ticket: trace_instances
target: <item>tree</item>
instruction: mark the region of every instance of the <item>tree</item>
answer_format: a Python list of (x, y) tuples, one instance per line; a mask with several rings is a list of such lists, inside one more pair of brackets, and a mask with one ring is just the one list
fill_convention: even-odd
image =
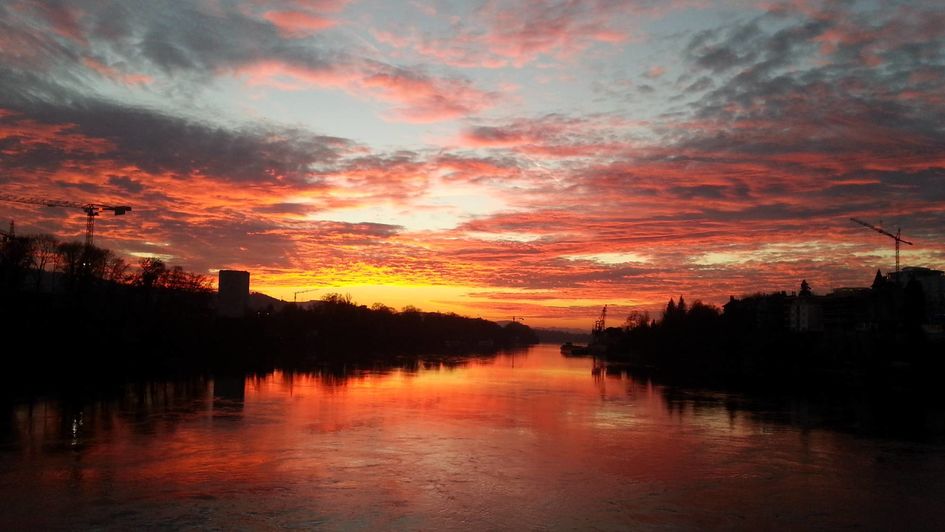
[(192, 272), (185, 273), (185, 290), (192, 292), (209, 292), (212, 288), (212, 280), (207, 276)]
[(325, 303), (336, 305), (353, 306), (353, 303), (350, 294), (343, 295), (339, 293), (330, 293), (325, 295), (322, 299)]
[(55, 265), (55, 269), (61, 273), (67, 287), (73, 287), (81, 276), (83, 269), (83, 261), (84, 245), (78, 242), (60, 242), (56, 248)]
[(83, 273), (86, 278), (100, 279), (104, 279), (109, 261), (113, 256), (112, 251), (94, 246), (84, 246), (83, 253)]
[(128, 271), (130, 267), (125, 260), (119, 257), (111, 257), (106, 267), (104, 278), (105, 280), (120, 284), (124, 284), (129, 280)]
[(704, 324), (710, 324), (721, 317), (721, 311), (715, 306), (702, 303), (700, 300), (696, 300), (690, 308), (687, 317), (687, 322), (697, 325)]
[(628, 316), (624, 324), (624, 328), (629, 331), (635, 329), (648, 327), (651, 320), (648, 311), (633, 310)]
[(33, 263), (36, 270), (36, 291), (40, 291), (44, 274), (48, 265), (55, 264), (56, 255), (59, 242), (53, 235), (47, 234), (40, 234), (33, 237), (34, 246), (33, 247)]
[(24, 276), (31, 266), (33, 259), (33, 242), (31, 238), (27, 237), (16, 236), (4, 242), (2, 249), (0, 249), (0, 275), (3, 279), (4, 285), (12, 290), (19, 290), (23, 281)]
[(373, 311), (385, 314), (394, 314), (396, 310), (382, 303), (376, 302), (370, 307)]
[(139, 270), (135, 276), (134, 280), (134, 284), (147, 290), (160, 285), (166, 273), (166, 267), (163, 261), (154, 257), (140, 259), (139, 264)]
[(675, 301), (672, 297), (665, 308), (664, 315), (664, 321), (668, 316), (671, 320), (676, 316), (676, 305)]
[(812, 293), (810, 286), (806, 280), (802, 280), (800, 287), (799, 295), (802, 297), (811, 297)]
[(181, 266), (174, 266), (169, 270), (165, 271), (162, 279), (161, 286), (174, 290), (187, 290), (188, 283), (187, 282), (187, 274)]

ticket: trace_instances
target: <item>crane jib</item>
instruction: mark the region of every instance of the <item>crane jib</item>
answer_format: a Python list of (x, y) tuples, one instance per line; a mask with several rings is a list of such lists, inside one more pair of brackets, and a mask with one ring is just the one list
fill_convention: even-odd
[(103, 210), (110, 211), (117, 215), (123, 215), (132, 210), (131, 206), (114, 206), (102, 204), (88, 203), (80, 203), (71, 201), (43, 199), (23, 196), (17, 196), (6, 194), (0, 194), (0, 201), (7, 201), (26, 204), (39, 205), (49, 207), (64, 207), (81, 209), (87, 216), (86, 227), (86, 245), (91, 246), (93, 237), (94, 227), (94, 217), (99, 215)]

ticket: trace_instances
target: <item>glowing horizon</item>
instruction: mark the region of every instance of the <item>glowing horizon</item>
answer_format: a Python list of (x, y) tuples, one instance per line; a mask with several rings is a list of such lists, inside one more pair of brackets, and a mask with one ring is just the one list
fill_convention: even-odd
[[(291, 301), (293, 292), (316, 287), (308, 299), (330, 292), (349, 293), (358, 303), (437, 310), (502, 321), (520, 315), (531, 325), (588, 328), (605, 303), (618, 323), (634, 308), (657, 312), (671, 296), (721, 304), (731, 295), (797, 288), (805, 278), (819, 294), (840, 286), (868, 286), (876, 269), (891, 270), (893, 241), (848, 221), (851, 216), (904, 233), (903, 265), (945, 269), (945, 9), (939, 2), (701, 1), (493, 1), (447, 3), (329, 0), (86, 3), (13, 0), (0, 6), (0, 194), (132, 205), (129, 216), (98, 218), (96, 241), (130, 259), (154, 255), (191, 270), (245, 269), (252, 273), (252, 289)], [(0, 202), (0, 219), (15, 219), (19, 231), (82, 239), (82, 212)]]

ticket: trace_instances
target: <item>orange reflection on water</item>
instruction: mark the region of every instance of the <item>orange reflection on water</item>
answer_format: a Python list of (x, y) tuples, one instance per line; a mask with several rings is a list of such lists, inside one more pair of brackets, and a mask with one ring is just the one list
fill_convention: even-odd
[[(1, 528), (119, 526), (254, 528), (280, 526), (346, 528), (491, 528), (766, 527), (773, 522), (785, 526), (839, 526), (891, 524), (897, 505), (933, 502), (945, 489), (945, 453), (889, 454), (888, 445), (767, 419), (764, 412), (745, 412), (728, 406), (722, 394), (676, 392), (618, 374), (592, 374), (593, 360), (560, 357), (556, 346), (540, 346), (526, 352), (474, 359), (441, 359), (405, 368), (352, 369), (335, 373), (289, 373), (131, 386), (121, 398), (71, 408), (42, 403), (17, 407), (0, 461), (0, 492), (10, 503), (0, 518)], [(905, 479), (918, 487), (877, 500)], [(923, 509), (923, 520), (936, 524), (944, 512)]]

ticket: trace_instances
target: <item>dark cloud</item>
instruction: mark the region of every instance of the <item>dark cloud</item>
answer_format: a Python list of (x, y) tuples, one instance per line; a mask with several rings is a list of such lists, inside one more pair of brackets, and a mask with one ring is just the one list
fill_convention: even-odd
[(748, 185), (742, 184), (733, 185), (711, 185), (707, 184), (683, 186), (675, 186), (668, 189), (671, 193), (681, 198), (690, 199), (696, 198), (707, 199), (747, 199), (749, 192)]
[(118, 165), (132, 165), (150, 174), (168, 174), (181, 178), (197, 174), (224, 181), (305, 183), (312, 174), (314, 165), (333, 163), (351, 146), (350, 142), (339, 138), (316, 135), (303, 130), (257, 124), (238, 128), (229, 128), (163, 113), (147, 108), (137, 108), (102, 100), (72, 98), (74, 102), (31, 101), (24, 98), (12, 99), (8, 91), (0, 95), (0, 108), (15, 111), (0, 119), (0, 123), (15, 123), (21, 120), (29, 120), (50, 126), (63, 125), (65, 133), (107, 141), (109, 147), (103, 151), (89, 148), (83, 144), (73, 145), (55, 138), (37, 142), (34, 138), (27, 142), (13, 135), (0, 139), (0, 144), (11, 148), (3, 164), (19, 169), (54, 168), (77, 161), (106, 160)]
[(113, 175), (108, 177), (108, 184), (119, 188), (125, 191), (133, 194), (137, 194), (143, 191), (144, 185), (140, 182), (126, 176), (119, 176)]
[(698, 79), (685, 87), (684, 91), (690, 93), (702, 92), (711, 88), (714, 86), (714, 82), (709, 76), (703, 76)]
[[(832, 4), (807, 18), (785, 9), (693, 36), (684, 52), (695, 76), (702, 72), (715, 78), (715, 88), (705, 93), (692, 107), (697, 127), (673, 132), (676, 147), (696, 159), (700, 153), (716, 161), (720, 153), (767, 157), (782, 154), (809, 154), (804, 157), (780, 157), (779, 165), (808, 164), (830, 167), (828, 156), (843, 166), (878, 163), (911, 165), (945, 149), (945, 107), (938, 95), (945, 91), (945, 34), (928, 28), (928, 20), (945, 21), (945, 10), (925, 3), (892, 10), (848, 11), (843, 4)], [(709, 90), (708, 75), (703, 75), (692, 90)], [(810, 154), (821, 154), (820, 161), (811, 160)]]

